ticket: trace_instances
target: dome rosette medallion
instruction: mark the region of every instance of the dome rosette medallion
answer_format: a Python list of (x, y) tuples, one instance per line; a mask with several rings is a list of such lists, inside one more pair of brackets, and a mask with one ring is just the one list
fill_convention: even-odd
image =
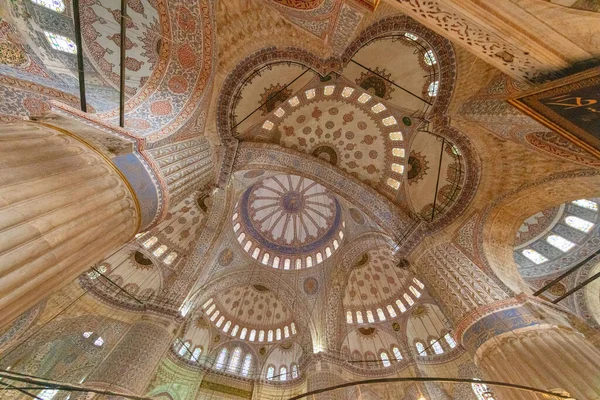
[(244, 191), (236, 205), (232, 218), (233, 230), (240, 245), (250, 256), (267, 266), (287, 270), (308, 268), (318, 265), (331, 256), (340, 246), (344, 236), (341, 206), (335, 196), (326, 188), (310, 179), (292, 175), (277, 175), (262, 180)]

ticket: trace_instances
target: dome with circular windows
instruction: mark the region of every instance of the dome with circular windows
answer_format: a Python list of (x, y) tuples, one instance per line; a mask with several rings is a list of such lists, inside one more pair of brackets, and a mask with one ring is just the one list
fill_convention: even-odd
[(309, 268), (321, 263), (328, 258), (339, 248), (344, 237), (341, 207), (335, 196), (323, 186), (307, 178), (291, 175), (277, 175), (262, 180), (244, 191), (236, 206), (232, 217), (233, 229), (239, 243), (248, 254), (265, 265), (286, 270), (294, 269)]

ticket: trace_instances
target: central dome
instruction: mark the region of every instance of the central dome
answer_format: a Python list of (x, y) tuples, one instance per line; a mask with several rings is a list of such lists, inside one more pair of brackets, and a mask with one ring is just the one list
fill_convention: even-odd
[(312, 180), (294, 175), (277, 175), (265, 179), (253, 185), (244, 192), (236, 205), (236, 209), (232, 219), (238, 240), (246, 252), (266, 265), (276, 268), (291, 269), (298, 269), (318, 264), (333, 254), (343, 238), (342, 230), (345, 224), (341, 220), (341, 208), (339, 202), (329, 190)]

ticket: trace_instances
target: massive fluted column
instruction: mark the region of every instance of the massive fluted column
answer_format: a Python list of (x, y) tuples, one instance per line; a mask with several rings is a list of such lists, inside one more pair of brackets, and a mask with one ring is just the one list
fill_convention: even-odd
[(71, 133), (38, 123), (19, 123), (0, 125), (0, 283), (0, 327), (5, 325), (49, 294), (72, 280), (113, 249), (129, 240), (137, 231), (140, 221), (139, 207), (125, 179), (108, 159), (86, 143)]
[[(600, 351), (580, 332), (573, 327), (568, 314), (550, 305), (523, 295), (512, 297), (456, 247), (449, 242), (429, 250), (417, 263), (430, 294), (436, 298), (455, 326), (455, 335), (466, 349), (474, 356), (476, 363), (487, 379), (546, 389), (562, 388), (576, 398), (587, 399), (600, 399)], [(503, 400), (518, 399), (543, 399), (540, 395), (495, 388), (494, 392)]]
[(176, 321), (169, 317), (148, 314), (132, 326), (124, 337), (111, 352), (108, 356), (90, 375), (84, 383), (88, 386), (106, 389), (110, 388), (131, 394), (142, 395), (154, 373), (159, 362), (165, 355), (174, 338), (176, 329)]

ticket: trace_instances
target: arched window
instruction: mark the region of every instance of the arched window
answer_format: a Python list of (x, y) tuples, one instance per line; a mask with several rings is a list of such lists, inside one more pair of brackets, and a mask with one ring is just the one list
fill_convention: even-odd
[(220, 313), (220, 312), (218, 309), (211, 317), (210, 319), (213, 323), (216, 320)]
[(254, 329), (250, 331), (249, 340), (250, 341), (254, 341), (256, 336), (256, 329), (255, 331)]
[(258, 247), (256, 247), (253, 252), (252, 255), (252, 256), (254, 259), (258, 259), (259, 254), (260, 252), (260, 248)]
[(306, 264), (307, 268), (313, 267), (312, 266), (312, 257), (310, 256), (308, 256), (306, 260)]
[(387, 310), (391, 318), (395, 318), (397, 315), (392, 305), (387, 305)]
[(434, 97), (437, 96), (438, 91), (439, 87), (439, 81), (432, 81), (428, 87), (428, 88), (427, 92), (430, 97)]
[(281, 330), (282, 329), (278, 328), (276, 330), (276, 340), (281, 340)]
[(163, 260), (165, 264), (170, 265), (176, 258), (178, 254), (175, 252), (171, 252), (167, 257)]
[(159, 257), (164, 253), (166, 252), (167, 248), (167, 246), (166, 245), (162, 245), (158, 247), (153, 253), (154, 256)]
[(75, 43), (69, 38), (52, 32), (44, 31), (45, 36), (48, 41), (52, 47), (54, 49), (59, 51), (68, 53), (73, 54), (77, 54), (77, 49)]
[(238, 241), (241, 245), (242, 242), (245, 238), (245, 234), (243, 231), (238, 237)]
[(522, 251), (523, 256), (524, 256), (536, 264), (540, 264), (544, 262), (548, 261), (548, 259), (536, 251), (531, 249), (526, 249)]
[(450, 333), (446, 333), (444, 337), (450, 348), (454, 349), (457, 345), (456, 341), (455, 340)]
[(385, 352), (381, 352), (380, 355), (380, 357), (384, 367), (388, 368), (391, 364), (389, 360), (388, 354)]
[(243, 340), (246, 338), (247, 330), (247, 328), (243, 327), (245, 328), (242, 328), (240, 335), (240, 339)]
[(432, 50), (430, 49), (431, 50), (427, 50), (424, 55), (424, 61), (427, 65), (431, 66), (436, 64), (437, 62), (436, 58)]
[(272, 342), (273, 340), (273, 330), (269, 330), (267, 336), (267, 340), (268, 342)]
[(223, 324), (225, 317), (223, 316), (221, 316), (218, 321), (217, 320), (216, 326), (219, 327)]
[(403, 296), (404, 298), (407, 302), (409, 306), (415, 305), (414, 304), (414, 302), (412, 298), (406, 293)]
[(206, 310), (206, 315), (210, 315), (214, 310), (216, 307), (215, 303), (214, 305), (213, 303), (207, 311)]
[(325, 251), (326, 255), (326, 257), (330, 257), (332, 254), (331, 248), (330, 247), (326, 247)]
[(396, 304), (399, 309), (402, 313), (406, 312), (406, 308), (400, 299), (398, 299), (397, 301), (396, 299)]
[(228, 371), (231, 372), (237, 372), (239, 365), (241, 361), (241, 354), (242, 350), (241, 347), (236, 347), (233, 352), (230, 358), (228, 366)]
[(285, 366), (281, 366), (279, 372), (279, 380), (282, 381), (286, 381), (287, 379), (287, 369)]
[(351, 311), (347, 311), (346, 316), (346, 320), (348, 324), (354, 323), (353, 322), (352, 313)]
[(356, 314), (357, 323), (363, 323), (363, 319), (361, 311), (357, 311)]
[(403, 140), (403, 136), (401, 132), (397, 131), (398, 132), (391, 132), (389, 135), (390, 140), (395, 141), (401, 141)]
[(546, 241), (553, 246), (564, 252), (567, 252), (575, 246), (576, 245), (572, 242), (558, 235), (551, 235), (547, 237)]
[(593, 223), (578, 217), (574, 216), (569, 216), (565, 218), (565, 223), (569, 226), (580, 231), (587, 233), (591, 230), (594, 225)]
[(413, 281), (418, 287), (422, 289), (424, 288), (424, 284), (418, 279), (415, 277), (414, 276)]
[(411, 285), (409, 288), (409, 289), (413, 295), (417, 298), (418, 298), (422, 295), (421, 294), (415, 287)]
[(438, 340), (432, 339), (430, 342), (431, 345), (435, 353), (436, 354), (440, 354), (444, 353), (444, 351)]
[(298, 366), (296, 364), (292, 364), (291, 367), (291, 373), (292, 379), (294, 379), (298, 378)]
[(178, 354), (181, 356), (185, 356), (190, 350), (190, 344), (189, 342), (185, 342), (179, 349)]
[(478, 400), (495, 400), (491, 391), (485, 384), (481, 383), (472, 383), (472, 389), (476, 396), (477, 396)]
[(258, 334), (258, 340), (259, 342), (263, 342), (265, 337), (265, 332), (264, 330), (260, 330)]
[(416, 342), (415, 345), (418, 355), (423, 356), (427, 356), (427, 353), (424, 347), (423, 343), (419, 342)]
[(380, 308), (377, 309), (377, 314), (380, 321), (385, 321), (386, 319), (385, 315), (382, 309)]
[(242, 376), (246, 377), (249, 375), (252, 364), (252, 356), (250, 353), (245, 356), (241, 371)]
[(322, 256), (322, 255), (319, 251), (316, 255), (316, 260), (317, 264), (321, 263), (323, 261)]
[(252, 241), (248, 240), (245, 245), (244, 248), (244, 249), (247, 253), (250, 249), (252, 245)]
[(202, 307), (205, 309), (212, 303), (213, 299), (211, 298), (205, 302)]
[(274, 366), (269, 366), (267, 370), (267, 374), (266, 375), (267, 380), (272, 380), (274, 376), (274, 370), (275, 370)]
[(287, 259), (284, 260), (284, 270), (289, 270), (290, 268), (291, 263), (290, 259), (285, 258)]
[(391, 178), (388, 178), (386, 182), (388, 186), (393, 187), (391, 188), (398, 190), (400, 186), (400, 182), (395, 179)]
[(403, 358), (400, 351), (398, 347), (394, 346), (392, 349), (392, 351), (396, 360), (399, 361), (403, 359)]
[(226, 364), (228, 354), (228, 350), (226, 348), (222, 348), (220, 352), (215, 365), (216, 369), (220, 370), (224, 368)]
[(296, 332), (296, 328), (294, 322), (292, 322), (291, 325), (290, 324), (292, 334), (295, 335), (297, 331)]
[(290, 336), (289, 329), (288, 325), (287, 327), (286, 325), (284, 328), (284, 337), (287, 338)]
[(270, 254), (269, 253), (266, 253), (263, 255), (262, 262), (265, 266), (266, 264), (267, 266), (270, 256)]
[(236, 336), (239, 330), (239, 325), (236, 324), (232, 330), (231, 334), (234, 338)]
[(339, 243), (337, 239), (334, 239), (333, 243), (334, 249), (338, 249), (339, 245)]
[(275, 255), (272, 266), (274, 268), (279, 268), (279, 264), (280, 258), (276, 256)]
[(584, 199), (579, 199), (581, 200), (576, 200), (572, 202), (574, 204), (580, 207), (588, 209), (595, 211), (598, 211), (598, 205), (597, 203), (590, 200)]
[(366, 313), (368, 322), (370, 323), (374, 323), (375, 322), (373, 314), (371, 310), (367, 310)]
[(224, 326), (223, 331), (227, 333), (229, 330), (231, 325), (231, 321), (227, 321)]
[(393, 163), (391, 166), (392, 171), (397, 173), (399, 174), (403, 174), (404, 170), (404, 166), (396, 163)]
[(198, 361), (201, 354), (202, 350), (200, 347), (196, 347), (194, 351), (191, 358), (193, 362), (194, 361), (196, 362)]
[(297, 260), (296, 258), (295, 264), (295, 268), (297, 269), (301, 269), (302, 267), (302, 260), (298, 258)]
[(152, 247), (158, 240), (158, 238), (153, 236), (154, 237), (152, 237), (148, 239), (143, 243), (143, 247), (147, 248), (147, 249)]
[(239, 224), (241, 223), (236, 223), (234, 226), (234, 232), (237, 232), (239, 229), (241, 225)]

